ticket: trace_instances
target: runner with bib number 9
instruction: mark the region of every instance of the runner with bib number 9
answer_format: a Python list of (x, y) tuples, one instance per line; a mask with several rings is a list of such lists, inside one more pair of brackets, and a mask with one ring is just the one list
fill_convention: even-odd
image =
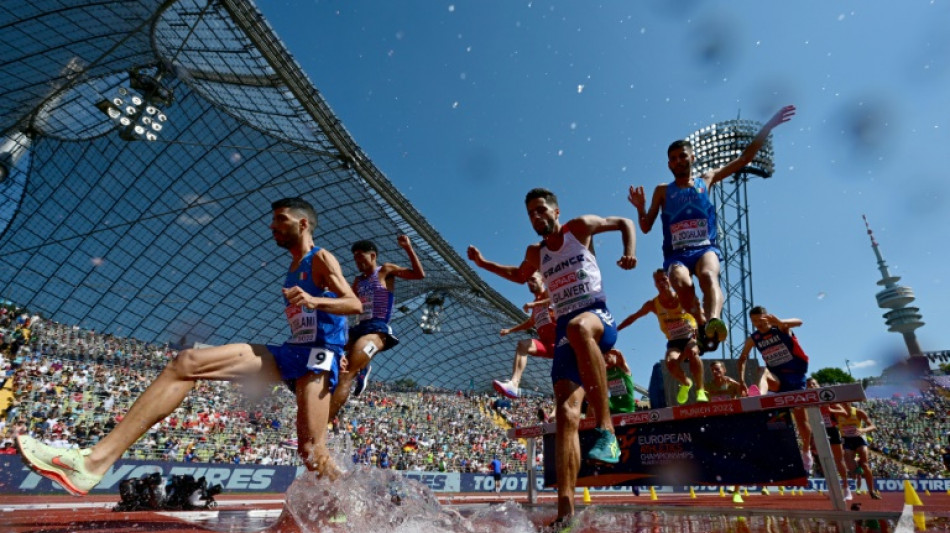
[(199, 380), (235, 381), (250, 378), (266, 383), (285, 382), (295, 392), (297, 407), (298, 452), (308, 469), (330, 479), (336, 479), (340, 473), (326, 446), (330, 395), (336, 384), (347, 333), (345, 315), (359, 313), (362, 307), (343, 275), (338, 261), (330, 252), (315, 245), (312, 236), (318, 218), (313, 207), (302, 198), (287, 198), (273, 202), (270, 229), (275, 243), (289, 252), (292, 260), (281, 290), (292, 337), (282, 345), (232, 344), (207, 348), (182, 350), (141, 395), (118, 425), (91, 449), (56, 449), (26, 435), (19, 435), (18, 443), (24, 462), (38, 473), (60, 484), (73, 495), (83, 496), (98, 484), (108, 470), (146, 431), (177, 408)]

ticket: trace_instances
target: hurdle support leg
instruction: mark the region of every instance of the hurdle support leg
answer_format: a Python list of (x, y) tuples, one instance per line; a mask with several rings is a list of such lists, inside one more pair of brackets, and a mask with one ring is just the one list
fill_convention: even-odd
[(843, 511), (847, 510), (840, 478), (825, 428), (819, 406), (805, 407), (806, 418), (811, 429), (813, 438), (818, 454), (818, 459), (824, 472), (830, 498), (836, 511)]
[(537, 487), (536, 480), (537, 476), (536, 465), (536, 445), (537, 439), (533, 437), (527, 439), (528, 469), (528, 473), (527, 477), (528, 481), (528, 485), (527, 489), (528, 495), (528, 504), (536, 504), (538, 500)]

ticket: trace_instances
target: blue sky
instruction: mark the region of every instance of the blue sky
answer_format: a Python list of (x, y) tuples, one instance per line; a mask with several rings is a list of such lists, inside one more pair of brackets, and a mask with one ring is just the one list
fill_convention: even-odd
[[(924, 350), (950, 349), (950, 342), (940, 334), (950, 310), (946, 269), (950, 254), (939, 236), (950, 220), (944, 165), (950, 123), (950, 35), (944, 30), (950, 9), (948, 1), (866, 2), (670, 2), (402, 1), (259, 1), (260, 9), (343, 123), (373, 161), (461, 255), (473, 243), (491, 260), (518, 264), (528, 243), (536, 240), (522, 204), (525, 192), (538, 185), (552, 189), (560, 197), (562, 220), (581, 214), (636, 216), (625, 195), (629, 184), (652, 186), (671, 179), (664, 150), (669, 143), (711, 123), (740, 117), (764, 122), (783, 104), (797, 105), (797, 117), (774, 131), (776, 173), (771, 179), (751, 181), (748, 188), (754, 299), (777, 315), (805, 320), (798, 334), (815, 370), (831, 366), (845, 369), (847, 359), (856, 378), (879, 375), (895, 354), (906, 353), (901, 336), (887, 331), (874, 298), (880, 277), (861, 216), (866, 213), (892, 271), (915, 290), (926, 326), (916, 332)], [(610, 308), (619, 321), (655, 295), (649, 272), (661, 265), (661, 235), (657, 227), (648, 235), (637, 234), (639, 267), (630, 273), (614, 266), (621, 250), (619, 236), (609, 235), (597, 241)], [(651, 317), (622, 332), (617, 345), (626, 352), (637, 382), (646, 383), (653, 364), (663, 356), (665, 340)], [(482, 271), (485, 280), (518, 305), (529, 298), (527, 289)]]

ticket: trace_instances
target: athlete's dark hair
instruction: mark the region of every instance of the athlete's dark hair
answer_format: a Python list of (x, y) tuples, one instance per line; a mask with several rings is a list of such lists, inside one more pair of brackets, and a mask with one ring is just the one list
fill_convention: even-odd
[(673, 151), (677, 149), (684, 148), (691, 152), (693, 151), (693, 146), (690, 141), (686, 140), (676, 140), (670, 144), (667, 151), (668, 155)]
[(750, 317), (752, 315), (759, 315), (766, 314), (767, 312), (766, 308), (762, 306), (755, 306), (750, 309), (749, 313)]
[(369, 240), (361, 240), (354, 243), (351, 247), (351, 253), (362, 252), (374, 252), (378, 254), (378, 250), (373, 242)]
[(304, 215), (308, 220), (311, 227), (311, 231), (315, 230), (317, 226), (317, 215), (315, 210), (311, 204), (305, 200), (299, 197), (291, 197), (278, 200), (272, 203), (272, 212), (282, 208), (287, 208), (293, 211), (298, 215)]
[(543, 198), (547, 204), (554, 206), (558, 206), (557, 196), (549, 190), (542, 188), (534, 188), (528, 192), (525, 198), (525, 203), (526, 205), (536, 198)]
[(666, 271), (662, 268), (657, 268), (653, 273), (653, 275), (660, 274), (666, 274)]

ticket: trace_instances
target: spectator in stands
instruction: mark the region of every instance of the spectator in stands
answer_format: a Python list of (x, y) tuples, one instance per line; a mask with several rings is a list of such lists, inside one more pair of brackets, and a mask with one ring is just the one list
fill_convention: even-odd
[(28, 436), (19, 435), (18, 442), (24, 461), (40, 473), (58, 482), (74, 495), (84, 495), (99, 482), (108, 468), (150, 428), (168, 415), (185, 399), (197, 379), (228, 380), (254, 375), (271, 382), (289, 381), (295, 389), (297, 400), (298, 451), (309, 469), (334, 479), (339, 473), (326, 447), (326, 439), (330, 389), (335, 384), (345, 338), (345, 314), (355, 314), (361, 310), (360, 302), (344, 279), (338, 262), (332, 254), (314, 245), (313, 234), (316, 224), (316, 213), (310, 204), (299, 198), (287, 198), (273, 203), (270, 229), (277, 245), (290, 251), (292, 262), (284, 283), (283, 294), (292, 334), (290, 341), (281, 346), (234, 344), (217, 347), (182, 351), (137, 400), (119, 425), (91, 449), (62, 452)]
[(713, 361), (710, 366), (710, 372), (712, 375), (712, 380), (706, 384), (706, 389), (709, 395), (710, 400), (717, 401), (728, 400), (738, 398), (742, 396), (742, 387), (739, 382), (726, 374), (725, 366), (722, 361)]
[(0, 447), (0, 454), (5, 455), (11, 455), (16, 454), (16, 449), (15, 449), (13, 441), (8, 439), (5, 439), (2, 444), (2, 447)]
[(490, 470), (494, 480), (494, 489), (496, 493), (500, 493), (502, 486), (502, 463), (496, 454), (490, 464)]

